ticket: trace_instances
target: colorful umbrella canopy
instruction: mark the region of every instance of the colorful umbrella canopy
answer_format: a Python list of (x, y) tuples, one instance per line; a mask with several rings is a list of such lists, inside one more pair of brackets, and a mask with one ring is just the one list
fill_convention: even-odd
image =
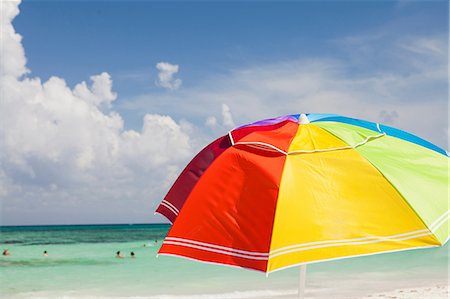
[(268, 119), (237, 128), (208, 145), (188, 164), (157, 209), (157, 212), (168, 218), (173, 224), (158, 254), (180, 256), (206, 262), (223, 264), (270, 272), (297, 265), (327, 260), (443, 245), (449, 238), (449, 158), (446, 151), (416, 136), (394, 128), (371, 122), (329, 114), (300, 114)]

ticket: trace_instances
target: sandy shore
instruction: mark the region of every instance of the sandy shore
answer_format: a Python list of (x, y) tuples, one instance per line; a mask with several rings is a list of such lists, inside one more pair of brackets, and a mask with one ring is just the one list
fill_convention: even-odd
[[(223, 294), (170, 295), (136, 296), (125, 297), (97, 296), (66, 293), (63, 296), (49, 293), (45, 294), (42, 293), (30, 293), (13, 296), (14, 299), (63, 299), (256, 299), (297, 299), (297, 290), (291, 289), (289, 290), (271, 290), (222, 293)], [(450, 294), (449, 285), (435, 285), (433, 286), (404, 289), (400, 289), (388, 292), (378, 293), (362, 296), (336, 296), (336, 294), (330, 294), (325, 296), (321, 295), (318, 296), (307, 292), (305, 299), (450, 299)]]
[[(376, 293), (368, 295), (355, 297), (353, 296), (338, 296), (334, 295), (320, 296), (316, 296), (312, 294), (307, 293), (305, 299), (374, 299), (450, 299), (450, 290), (449, 285), (435, 285), (427, 287), (421, 287), (404, 289), (400, 289), (388, 292)], [(259, 299), (292, 299), (297, 298), (297, 290), (291, 290), (284, 293), (274, 293), (267, 296), (259, 297)], [(241, 297), (244, 298), (251, 298), (249, 297)]]
[(409, 289), (402, 289), (396, 290), (391, 292), (381, 293), (361, 297), (358, 299), (379, 299), (383, 298), (396, 299), (419, 299), (417, 298), (424, 299), (449, 299), (450, 297), (449, 285), (438, 285), (434, 286)]

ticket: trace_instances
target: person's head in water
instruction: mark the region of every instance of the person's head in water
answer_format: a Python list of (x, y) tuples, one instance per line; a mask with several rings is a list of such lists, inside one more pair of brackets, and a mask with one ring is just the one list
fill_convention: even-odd
[(121, 253), (122, 252), (118, 251), (116, 253), (116, 257), (118, 258), (122, 258)]
[(44, 256), (48, 256), (48, 252), (45, 250), (43, 253)]
[(135, 257), (135, 253), (133, 252), (130, 253), (130, 254), (133, 259)]
[(10, 254), (9, 250), (8, 249), (4, 249), (3, 254), (3, 256), (9, 256)]

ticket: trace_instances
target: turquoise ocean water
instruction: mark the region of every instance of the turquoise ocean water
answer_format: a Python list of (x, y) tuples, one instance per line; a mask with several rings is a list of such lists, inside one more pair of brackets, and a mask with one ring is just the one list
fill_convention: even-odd
[[(281, 271), (266, 276), (258, 272), (235, 268), (206, 264), (180, 258), (165, 256), (156, 257), (157, 250), (171, 226), (164, 224), (137, 224), (129, 225), (37, 226), (9, 227), (1, 227), (0, 242), (2, 250), (8, 248), (12, 256), (0, 256), (0, 298), (196, 298), (284, 298), (295, 297), (298, 283), (298, 269), (294, 268)], [(308, 265), (306, 295), (316, 298), (350, 298), (394, 289), (447, 284), (449, 276), (448, 271), (448, 244), (441, 248), (424, 249), (354, 258)], [(119, 249), (126, 258), (121, 259), (115, 258), (115, 254)], [(48, 250), (49, 256), (43, 257), (43, 250)], [(135, 258), (130, 257), (131, 250), (136, 254)]]

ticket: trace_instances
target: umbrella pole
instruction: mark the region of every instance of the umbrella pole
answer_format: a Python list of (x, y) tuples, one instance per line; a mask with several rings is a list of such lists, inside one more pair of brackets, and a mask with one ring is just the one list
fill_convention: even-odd
[(300, 265), (299, 270), (300, 268), (299, 275), (299, 284), (298, 295), (298, 299), (304, 299), (305, 288), (306, 274), (306, 264), (302, 265)]

